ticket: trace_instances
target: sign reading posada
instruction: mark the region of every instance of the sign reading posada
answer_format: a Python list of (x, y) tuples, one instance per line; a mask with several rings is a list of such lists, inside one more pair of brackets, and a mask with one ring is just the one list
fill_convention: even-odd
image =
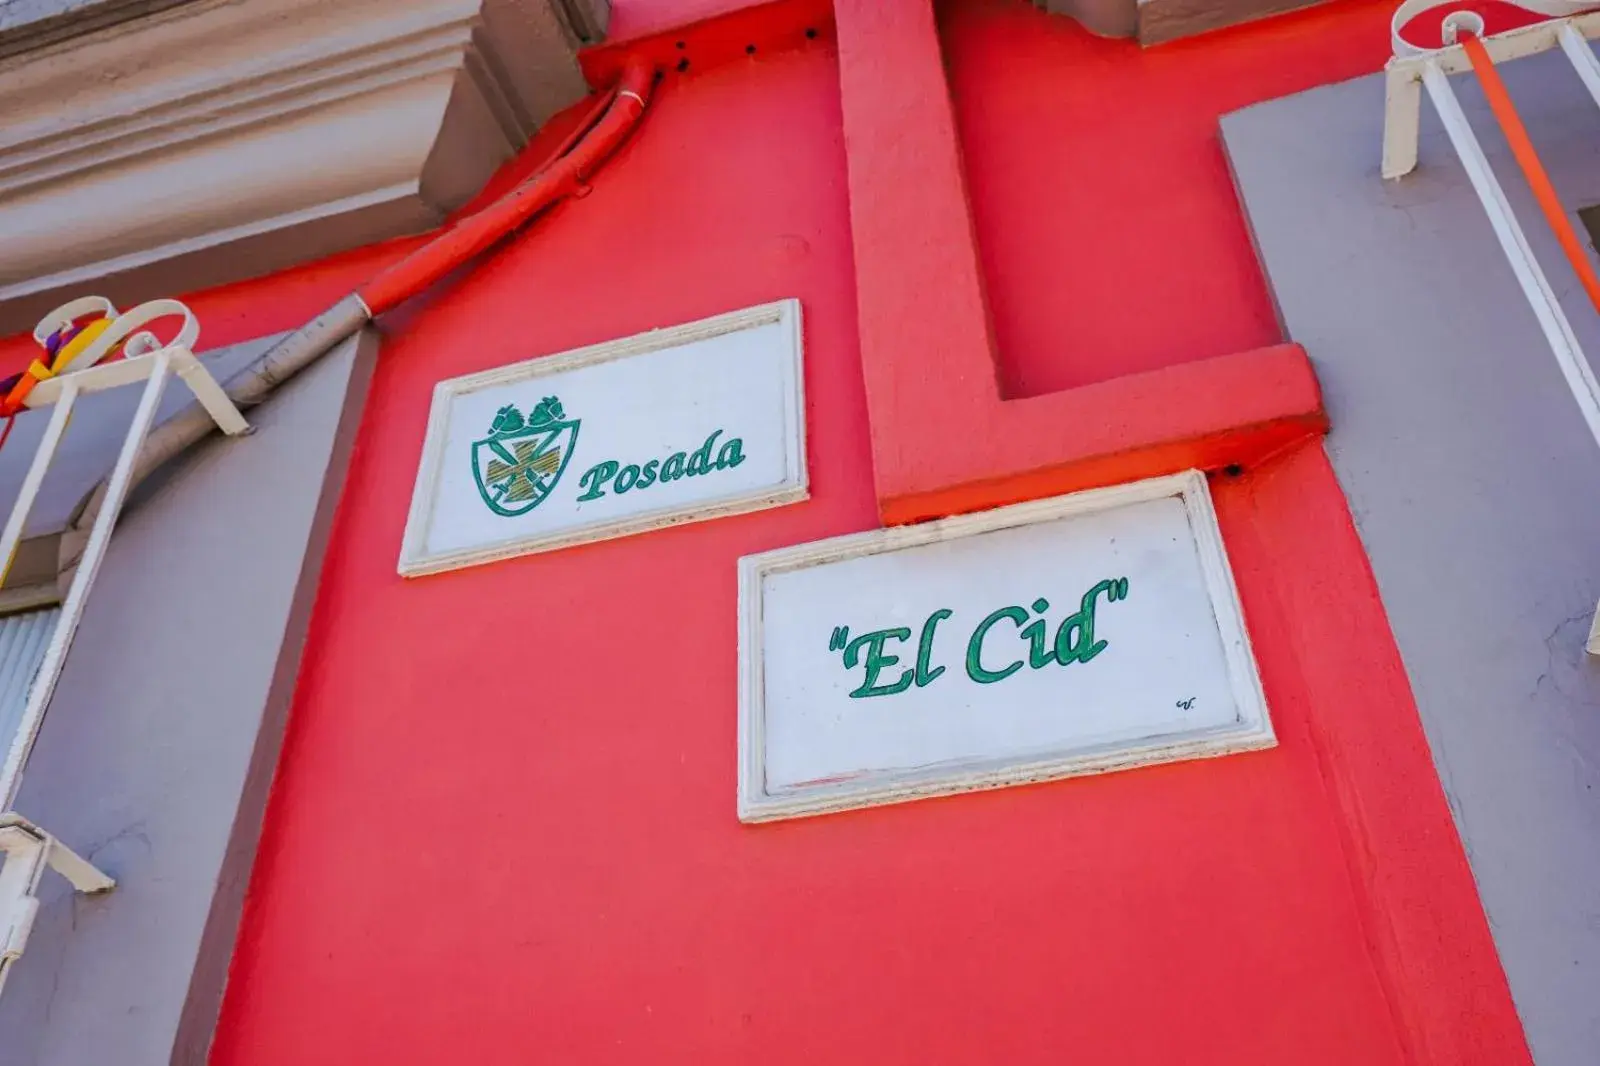
[(417, 575), (791, 502), (807, 497), (799, 305), (789, 300), (441, 382), (436, 388), (399, 566), (404, 575)]
[(740, 575), (740, 818), (757, 821), (1271, 746), (1273, 735), (1204, 476), (1192, 472), (919, 525), (848, 536), (744, 558)]

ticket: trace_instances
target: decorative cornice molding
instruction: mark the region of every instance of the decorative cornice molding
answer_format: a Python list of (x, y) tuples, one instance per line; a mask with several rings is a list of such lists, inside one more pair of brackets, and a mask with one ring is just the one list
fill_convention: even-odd
[(553, 114), (587, 91), (574, 53), (605, 19), (599, 0), (192, 0), (0, 61), (0, 233), (0, 332), (15, 328), (62, 292), (91, 280), (115, 299), (117, 286), (175, 291), (256, 275), (348, 247), (430, 227), (463, 202)]

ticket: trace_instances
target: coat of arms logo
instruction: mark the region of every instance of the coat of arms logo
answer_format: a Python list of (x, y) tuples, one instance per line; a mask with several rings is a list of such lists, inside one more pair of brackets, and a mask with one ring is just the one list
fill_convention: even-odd
[(499, 408), (485, 438), (473, 442), (472, 459), (475, 482), (485, 504), (497, 515), (513, 517), (528, 513), (546, 499), (560, 479), (574, 451), (580, 423), (578, 419), (567, 419), (557, 396), (544, 397), (525, 418), (514, 404)]

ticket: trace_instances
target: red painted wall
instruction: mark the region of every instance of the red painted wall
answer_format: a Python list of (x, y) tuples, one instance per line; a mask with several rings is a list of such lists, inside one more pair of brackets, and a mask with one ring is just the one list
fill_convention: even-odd
[[(878, 525), (861, 346), (855, 249), (869, 204), (849, 201), (838, 48), (825, 30), (813, 43), (666, 78), (642, 128), (593, 188), (389, 328), (326, 568), (213, 1059), (217, 1066), (452, 1063), (1198, 1063), (1259, 1064), (1517, 1063), (1526, 1057), (1359, 543), (1316, 441), (1214, 485), (1281, 745), (1270, 752), (757, 827), (735, 819), (735, 566), (739, 555)], [(944, 33), (1003, 383), (1025, 396), (1279, 341), (1214, 138), (1218, 110), (1379, 66), (1386, 8), (1364, 3), (1148, 53), (1089, 37), (1018, 2), (963, 0), (944, 9)], [(804, 301), (812, 500), (792, 507), (407, 582), (393, 572), (432, 386), (437, 379), (786, 296)], [(394, 251), (381, 249), (201, 298), (208, 330), (231, 336), (290, 325)]]
[(1126, 374), (1273, 344), (1282, 339), (1236, 200), (1217, 128), (1218, 116), (1258, 101), (1377, 71), (1388, 56), (1389, 1), (1338, 3), (1308, 13), (1149, 49), (1091, 37), (1066, 20), (1008, 0), (983, 0), (946, 6), (942, 27), (1007, 394), (1033, 396)]

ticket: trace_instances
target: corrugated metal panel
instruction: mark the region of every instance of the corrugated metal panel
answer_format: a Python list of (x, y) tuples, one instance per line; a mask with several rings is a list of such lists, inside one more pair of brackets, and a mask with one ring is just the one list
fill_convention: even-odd
[(40, 665), (60, 614), (60, 609), (54, 608), (0, 617), (0, 764), (4, 763), (13, 743), (20, 720), (26, 705), (29, 689)]

